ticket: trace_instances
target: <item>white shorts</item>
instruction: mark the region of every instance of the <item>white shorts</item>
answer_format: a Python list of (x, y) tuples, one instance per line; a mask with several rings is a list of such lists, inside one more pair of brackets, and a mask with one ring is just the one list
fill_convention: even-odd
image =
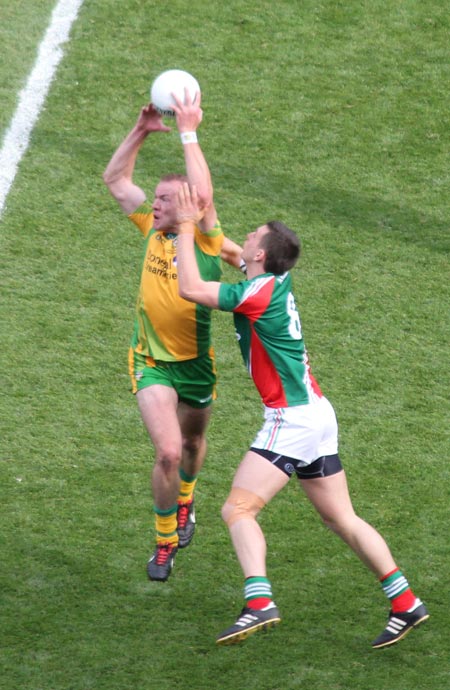
[(285, 457), (300, 460), (302, 465), (309, 465), (320, 457), (338, 454), (338, 426), (334, 410), (331, 404), (324, 396), (311, 404), (282, 408), (264, 408), (264, 424), (250, 447), (271, 451)]

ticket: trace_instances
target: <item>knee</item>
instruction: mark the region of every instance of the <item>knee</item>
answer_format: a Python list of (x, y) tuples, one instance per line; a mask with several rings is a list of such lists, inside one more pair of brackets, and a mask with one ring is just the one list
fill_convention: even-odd
[(190, 455), (197, 455), (201, 448), (206, 445), (206, 440), (203, 434), (196, 434), (187, 437), (183, 437), (182, 443), (183, 445), (183, 450)]
[(228, 499), (223, 505), (221, 511), (221, 516), (223, 521), (227, 524), (228, 524), (232, 514), (234, 507), (233, 505), (228, 502)]
[(325, 527), (342, 538), (345, 539), (351, 534), (354, 529), (356, 515), (321, 515), (322, 521)]
[(321, 516), (322, 522), (326, 528), (335, 533), (338, 531), (337, 524), (338, 524), (334, 518), (324, 517), (326, 516)]
[(222, 508), (221, 514), (224, 521), (229, 527), (239, 520), (244, 519), (255, 519), (258, 514), (265, 504), (265, 501), (260, 497), (252, 492), (239, 488), (233, 487), (227, 499)]
[(169, 475), (178, 472), (181, 460), (181, 449), (175, 445), (167, 445), (157, 450), (156, 459), (156, 464), (161, 468), (165, 475)]

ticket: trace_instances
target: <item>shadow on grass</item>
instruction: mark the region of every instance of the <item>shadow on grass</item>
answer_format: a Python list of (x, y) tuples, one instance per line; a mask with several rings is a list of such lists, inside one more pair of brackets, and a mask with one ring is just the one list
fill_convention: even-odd
[(321, 219), (330, 221), (335, 225), (347, 225), (358, 231), (375, 231), (392, 239), (412, 243), (432, 251), (446, 253), (450, 252), (450, 223), (442, 220), (436, 215), (406, 206), (400, 203), (393, 203), (382, 198), (361, 193), (356, 194), (339, 188), (325, 189), (319, 186), (307, 185), (300, 188), (293, 203), (303, 214), (316, 215)]
[[(248, 169), (226, 166), (221, 168), (221, 179), (215, 180), (224, 191), (230, 186), (234, 188), (237, 195), (246, 193), (241, 202), (242, 207), (253, 205), (262, 207), (265, 218), (254, 218), (256, 223), (278, 215), (286, 217), (286, 222), (291, 223), (294, 213), (298, 214), (293, 226), (310, 223), (316, 221), (328, 224), (335, 228), (346, 227), (357, 233), (377, 233), (400, 243), (413, 244), (424, 249), (444, 254), (450, 253), (450, 223), (444, 213), (444, 206), (432, 213), (429, 209), (414, 208), (401, 201), (395, 202), (384, 198), (379, 194), (350, 190), (336, 186), (332, 187), (294, 179), (283, 172), (273, 174), (259, 170), (256, 174)], [(226, 209), (221, 213), (223, 224), (227, 222), (228, 213)], [(234, 207), (235, 199), (229, 201)], [(270, 188), (270, 198), (266, 195)]]

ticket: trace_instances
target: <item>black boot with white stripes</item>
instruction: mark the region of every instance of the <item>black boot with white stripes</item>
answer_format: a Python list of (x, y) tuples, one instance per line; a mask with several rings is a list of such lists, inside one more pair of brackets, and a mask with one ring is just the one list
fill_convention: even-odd
[(390, 612), (387, 626), (380, 636), (372, 642), (372, 648), (382, 648), (394, 644), (402, 639), (413, 629), (429, 618), (429, 614), (426, 608), (420, 599), (416, 599), (414, 606), (408, 611), (400, 613), (396, 613)]

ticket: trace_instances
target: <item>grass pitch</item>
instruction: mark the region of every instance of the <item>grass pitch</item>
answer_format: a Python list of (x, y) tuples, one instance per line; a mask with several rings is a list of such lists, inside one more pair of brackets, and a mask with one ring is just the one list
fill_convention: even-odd
[[(450, 686), (448, 663), (448, 506), (449, 274), (448, 127), (448, 13), (442, 2), (282, 2), (176, 0), (172, 3), (85, 1), (1, 219), (2, 321), (1, 367), (4, 381), (1, 411), (2, 629), (0, 689), (5, 690), (141, 690), (195, 687), (201, 690), (297, 690), (435, 690)], [(392, 649), (375, 653), (368, 644), (384, 627), (388, 606), (377, 584), (341, 542), (323, 528), (293, 481), (260, 517), (267, 536), (269, 574), (283, 621), (277, 629), (232, 648), (216, 649), (215, 635), (234, 620), (242, 605), (242, 579), (219, 513), (235, 468), (261, 421), (260, 403), (240, 360), (229, 315), (216, 313), (213, 320), (221, 387), (209, 431), (209, 454), (197, 493), (198, 532), (191, 547), (178, 555), (174, 574), (166, 585), (146, 581), (145, 562), (151, 550), (152, 520), (148, 479), (153, 456), (129, 388), (126, 361), (142, 247), (139, 238), (102, 185), (101, 174), (112, 153), (135, 120), (156, 74), (172, 66), (189, 70), (202, 84), (204, 119), (199, 136), (213, 173), (218, 211), (227, 234), (238, 241), (263, 221), (278, 217), (300, 233), (304, 254), (293, 278), (314, 372), (338, 413), (342, 455), (357, 511), (382, 531), (414, 589), (430, 608), (431, 620)], [(0, 63), (3, 132), (9, 123), (54, 3), (0, 3), (0, 37), (9, 61)], [(182, 150), (175, 132), (145, 145), (136, 168), (137, 179), (150, 195), (160, 173), (182, 169)]]

